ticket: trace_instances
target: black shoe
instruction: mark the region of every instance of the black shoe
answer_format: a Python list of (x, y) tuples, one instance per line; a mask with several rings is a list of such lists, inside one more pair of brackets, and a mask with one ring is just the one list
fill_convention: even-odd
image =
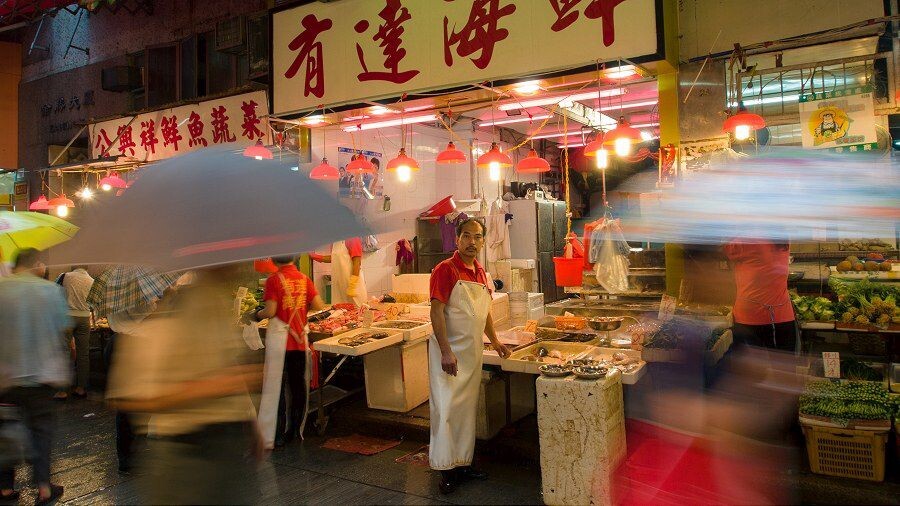
[(50, 485), (51, 494), (48, 498), (44, 499), (36, 498), (35, 503), (36, 506), (40, 506), (52, 504), (63, 495), (64, 487), (59, 485)]
[(14, 505), (18, 504), (18, 500), (20, 496), (20, 491), (14, 491), (8, 495), (0, 495), (0, 505)]
[(441, 494), (446, 495), (452, 493), (457, 488), (458, 484), (457, 474), (455, 468), (454, 470), (440, 471), (441, 479), (439, 485), (439, 490)]
[(286, 435), (282, 434), (278, 434), (280, 435), (277, 435), (274, 442), (274, 446), (276, 449), (281, 448), (282, 448), (287, 444)]
[(467, 466), (463, 467), (457, 468), (458, 473), (460, 478), (464, 480), (486, 480), (488, 477), (487, 473), (476, 469), (471, 466)]

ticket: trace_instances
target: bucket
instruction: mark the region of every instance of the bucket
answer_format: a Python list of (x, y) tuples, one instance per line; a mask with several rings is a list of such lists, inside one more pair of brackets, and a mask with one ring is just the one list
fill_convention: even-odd
[(584, 259), (578, 258), (554, 257), (555, 273), (556, 285), (562, 287), (582, 286), (583, 275)]
[(426, 218), (439, 218), (454, 211), (456, 209), (456, 205), (453, 199), (452, 195), (446, 197), (421, 214), (421, 217)]

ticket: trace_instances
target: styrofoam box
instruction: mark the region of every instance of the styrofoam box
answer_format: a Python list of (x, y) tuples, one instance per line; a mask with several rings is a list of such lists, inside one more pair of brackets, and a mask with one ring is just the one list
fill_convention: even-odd
[(509, 259), (510, 267), (518, 269), (536, 269), (536, 263), (534, 259)]
[(369, 408), (400, 412), (407, 412), (427, 401), (429, 397), (428, 354), (428, 340), (424, 339), (415, 342), (388, 347), (368, 354), (364, 357), (364, 369), (367, 403)]
[(392, 276), (392, 293), (421, 294), (430, 294), (430, 274), (403, 274)]
[(367, 354), (398, 343), (404, 340), (402, 332), (394, 332), (386, 331), (389, 335), (388, 337), (370, 342), (356, 347), (338, 344), (340, 340), (349, 337), (363, 333), (371, 332), (371, 329), (357, 329), (325, 339), (313, 343), (313, 348), (318, 351), (353, 356), (357, 356)]
[[(422, 322), (405, 320), (396, 320), (392, 321), (376, 322), (372, 324), (372, 328), (383, 329), (390, 332), (397, 331), (403, 333), (404, 341), (411, 342), (428, 337), (432, 332), (432, 325), (426, 322)], [(398, 329), (390, 327), (389, 325), (396, 322), (417, 323), (419, 325), (410, 329)]]
[(491, 314), (495, 323), (501, 321), (509, 319), (510, 311), (510, 307), (508, 294), (504, 293), (498, 293), (494, 292), (492, 296)]
[(408, 306), (408, 311), (410, 315), (419, 318), (430, 318), (430, 313), (431, 307), (430, 302), (423, 302), (425, 303), (413, 304)]
[(533, 309), (544, 305), (544, 295), (541, 293), (519, 292), (509, 292), (509, 298), (511, 307), (525, 307)]

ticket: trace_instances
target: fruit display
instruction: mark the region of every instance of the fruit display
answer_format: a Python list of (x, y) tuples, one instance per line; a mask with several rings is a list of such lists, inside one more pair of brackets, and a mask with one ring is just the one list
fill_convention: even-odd
[(835, 320), (835, 313), (832, 301), (823, 297), (801, 296), (791, 292), (791, 300), (797, 311), (797, 317), (802, 321), (817, 321), (826, 322)]
[(855, 282), (846, 282), (832, 279), (828, 282), (832, 290), (838, 297), (838, 302), (835, 307), (835, 312), (840, 315), (840, 321), (844, 323), (854, 323), (863, 325), (870, 324), (885, 326), (900, 319), (900, 310), (897, 306), (897, 300), (900, 296), (900, 289), (891, 285), (874, 283), (866, 279)]
[[(248, 291), (245, 296), (241, 299), (240, 306), (240, 310), (239, 314), (243, 314), (249, 311), (254, 310), (259, 306), (259, 302), (255, 294)], [(238, 292), (234, 292), (234, 296), (236, 296)]]
[(895, 408), (894, 403), (883, 384), (875, 382), (863, 381), (850, 381), (840, 382), (828, 380), (810, 381), (799, 401), (799, 410), (801, 415), (810, 415), (830, 418), (836, 421), (845, 420), (890, 420)]
[(878, 252), (889, 251), (892, 249), (892, 245), (880, 239), (871, 239), (849, 240), (846, 239), (839, 242), (839, 247), (840, 251), (867, 251)]
[(870, 253), (862, 260), (856, 256), (849, 256), (835, 266), (836, 272), (887, 272), (891, 270), (893, 261), (889, 260), (885, 260), (883, 255), (879, 253)]

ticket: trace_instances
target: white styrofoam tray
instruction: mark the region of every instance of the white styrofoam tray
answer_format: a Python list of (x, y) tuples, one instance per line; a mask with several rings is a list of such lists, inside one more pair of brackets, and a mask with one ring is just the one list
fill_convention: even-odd
[[(408, 320), (394, 320), (392, 321), (388, 321), (376, 322), (372, 324), (372, 329), (381, 329), (390, 332), (401, 332), (403, 335), (403, 339), (408, 342), (415, 341), (428, 337), (432, 332), (432, 327), (431, 323)], [(387, 326), (394, 322), (406, 322), (419, 324), (419, 325), (410, 329), (397, 329)]]
[[(540, 374), (539, 368), (543, 363), (533, 361), (523, 360), (524, 356), (533, 354), (535, 349), (542, 346), (546, 348), (548, 352), (559, 351), (564, 354), (570, 354), (587, 353), (584, 358), (599, 359), (610, 359), (613, 353), (620, 352), (627, 356), (641, 359), (641, 352), (636, 350), (598, 347), (587, 344), (550, 341), (542, 341), (517, 350), (505, 359), (501, 359), (501, 369), (511, 372), (519, 372), (531, 374)], [(646, 373), (646, 362), (641, 361), (639, 367), (633, 372), (626, 374), (622, 374), (622, 383), (631, 385), (638, 381)]]
[(353, 356), (363, 355), (402, 342), (404, 335), (400, 332), (392, 332), (383, 330), (390, 335), (385, 338), (377, 340), (355, 347), (339, 344), (340, 339), (349, 338), (364, 333), (372, 332), (372, 329), (357, 329), (339, 335), (318, 341), (313, 344), (313, 348), (318, 351)]

